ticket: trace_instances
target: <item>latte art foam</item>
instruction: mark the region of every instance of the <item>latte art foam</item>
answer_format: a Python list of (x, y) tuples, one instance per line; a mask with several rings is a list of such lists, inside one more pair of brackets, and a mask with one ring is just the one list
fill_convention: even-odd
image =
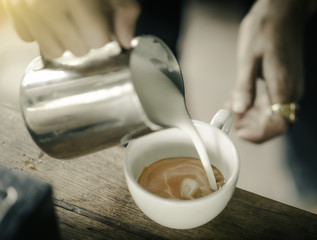
[[(172, 199), (189, 200), (203, 197), (215, 191), (211, 189), (211, 188), (200, 160), (192, 158), (178, 157), (180, 158), (173, 158), (163, 159), (153, 163), (144, 169), (138, 180), (139, 184), (152, 193), (162, 197)], [(223, 176), (219, 170), (213, 166), (212, 167), (215, 176), (218, 188), (224, 185), (225, 181)]]

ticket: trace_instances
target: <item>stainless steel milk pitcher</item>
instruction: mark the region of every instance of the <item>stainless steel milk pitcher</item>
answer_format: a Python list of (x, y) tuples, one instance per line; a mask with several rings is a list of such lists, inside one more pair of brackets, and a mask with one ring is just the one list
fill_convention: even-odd
[(133, 48), (128, 51), (121, 50), (116, 42), (111, 42), (101, 49), (93, 50), (84, 57), (77, 57), (64, 55), (60, 58), (52, 61), (48, 61), (41, 57), (34, 59), (27, 68), (21, 84), (20, 100), (22, 113), (28, 130), (36, 144), (46, 153), (54, 158), (65, 159), (77, 157), (110, 147), (121, 143), (125, 143), (131, 139), (162, 128), (150, 121), (144, 110), (133, 85), (133, 78), (131, 72), (131, 55), (136, 54), (155, 65), (155, 71), (161, 71), (170, 78), (182, 92), (184, 91), (182, 78), (179, 66), (174, 56), (164, 42), (153, 36), (140, 36), (132, 40)]

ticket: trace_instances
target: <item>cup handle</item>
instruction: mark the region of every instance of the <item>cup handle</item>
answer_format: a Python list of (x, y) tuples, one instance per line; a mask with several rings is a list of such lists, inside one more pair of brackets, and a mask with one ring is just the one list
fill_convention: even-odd
[(231, 128), (232, 122), (232, 115), (230, 111), (225, 109), (220, 109), (214, 116), (211, 121), (210, 124), (212, 126), (218, 128), (224, 132), (224, 133), (228, 134)]

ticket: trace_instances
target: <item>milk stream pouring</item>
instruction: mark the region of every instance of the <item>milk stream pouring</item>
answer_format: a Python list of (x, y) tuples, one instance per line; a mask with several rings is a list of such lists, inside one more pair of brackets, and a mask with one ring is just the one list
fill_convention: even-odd
[[(144, 102), (142, 103), (135, 89), (134, 76), (136, 71), (132, 66), (138, 69), (138, 75), (142, 76), (143, 67), (137, 65), (144, 62), (151, 66), (152, 71), (162, 73), (183, 93), (184, 92), (182, 76), (178, 63), (169, 48), (158, 38), (146, 35), (135, 38), (133, 48), (128, 51), (121, 50), (116, 42), (111, 42), (101, 49), (93, 50), (84, 57), (67, 56), (67, 54), (56, 60), (48, 61), (40, 57), (33, 60), (28, 67), (22, 80), (20, 93), (21, 109), (28, 130), (34, 141), (46, 154), (59, 159), (68, 159), (92, 153), (121, 143), (126, 143), (130, 139), (144, 135), (151, 132), (159, 130), (165, 127), (150, 120), (144, 109)], [(134, 61), (133, 59), (142, 59), (140, 63)]]
[[(184, 97), (174, 84), (170, 81), (169, 77), (161, 71), (156, 71), (154, 66), (143, 58), (141, 54), (135, 54), (131, 56), (131, 64), (132, 74), (136, 91), (150, 120), (156, 124), (169, 128), (170, 127), (176, 127), (186, 132), (190, 137), (195, 147), (205, 171), (211, 188), (217, 191), (217, 186), (215, 178), (207, 152), (201, 137), (192, 122), (187, 111), (184, 99)], [(137, 51), (143, 50), (141, 46)]]

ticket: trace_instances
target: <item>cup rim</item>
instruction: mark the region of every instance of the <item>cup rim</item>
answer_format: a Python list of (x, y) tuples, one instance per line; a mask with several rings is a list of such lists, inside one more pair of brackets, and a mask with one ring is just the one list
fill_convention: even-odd
[[(162, 201), (169, 204), (176, 204), (189, 205), (198, 203), (208, 201), (212, 198), (216, 198), (217, 196), (225, 193), (230, 190), (232, 185), (236, 185), (239, 176), (240, 166), (240, 158), (236, 147), (233, 142), (228, 135), (218, 128), (210, 125), (210, 124), (200, 121), (196, 120), (192, 120), (194, 124), (202, 127), (206, 127), (211, 128), (216, 131), (230, 142), (231, 148), (233, 152), (234, 157), (234, 161), (236, 166), (233, 171), (233, 173), (228, 179), (224, 185), (216, 191), (209, 194), (203, 197), (189, 200), (173, 199), (165, 198), (152, 193), (146, 189), (141, 186), (133, 176), (133, 174), (127, 163), (128, 153), (129, 150), (135, 147), (137, 139), (130, 141), (126, 149), (125, 154), (124, 166), (124, 170), (126, 177), (130, 179), (138, 190), (152, 198), (153, 200), (157, 200)], [(160, 131), (167, 131), (175, 128), (169, 128)]]

